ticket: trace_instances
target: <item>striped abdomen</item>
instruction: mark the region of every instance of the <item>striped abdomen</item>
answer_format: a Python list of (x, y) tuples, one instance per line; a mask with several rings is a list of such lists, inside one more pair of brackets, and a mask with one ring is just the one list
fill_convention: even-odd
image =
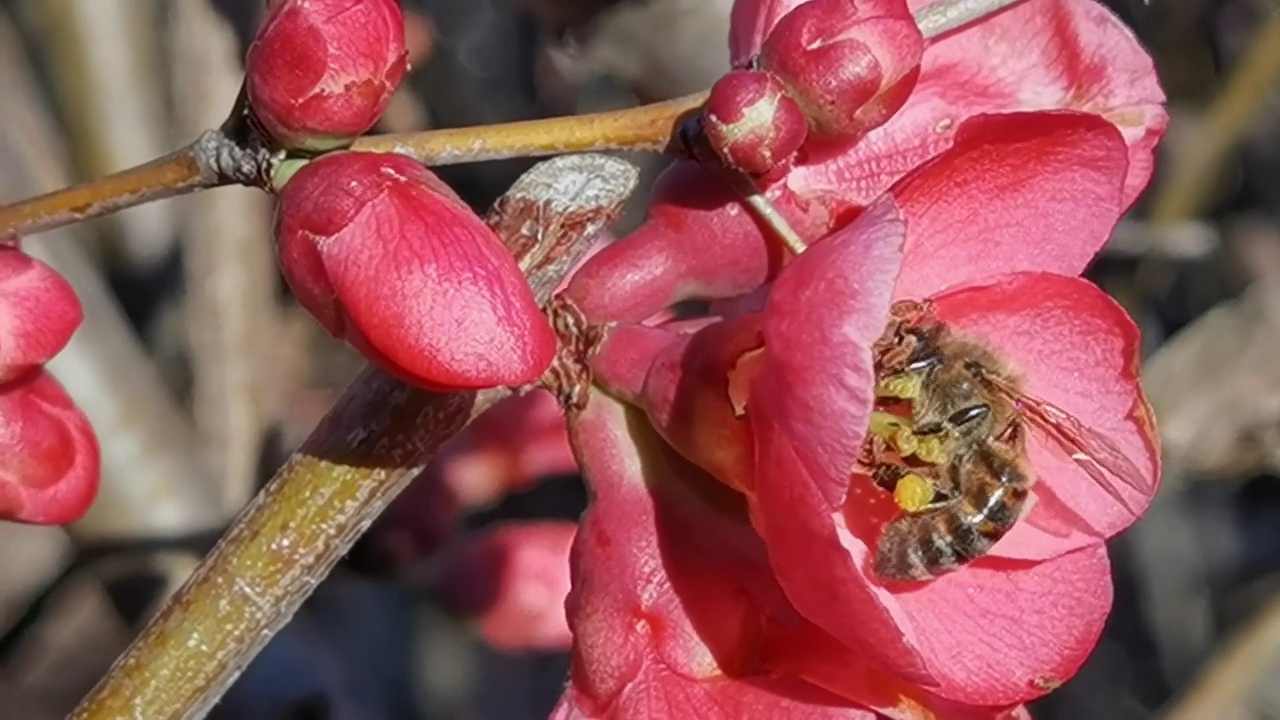
[(945, 505), (894, 520), (885, 527), (878, 543), (874, 569), (882, 578), (901, 581), (924, 581), (957, 569), (987, 552), (1017, 522), (1029, 491), (1030, 478), (1018, 470), (1016, 464), (1006, 464), (997, 457), (988, 456), (968, 465), (968, 474), (959, 476), (961, 492), (955, 500)]

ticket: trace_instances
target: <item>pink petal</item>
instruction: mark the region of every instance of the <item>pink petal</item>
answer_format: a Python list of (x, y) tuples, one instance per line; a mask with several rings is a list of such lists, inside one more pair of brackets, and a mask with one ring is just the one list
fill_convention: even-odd
[(904, 227), (893, 201), (886, 198), (867, 210), (856, 222), (800, 255), (776, 280), (765, 311), (765, 344), (747, 408), (756, 444), (756, 487), (752, 505), (753, 521), (769, 548), (771, 562), (790, 599), (804, 616), (859, 652), (880, 657), (889, 651), (885, 666), (909, 678), (919, 675), (921, 661), (910, 652), (895, 619), (851, 566), (867, 551), (843, 524), (841, 508), (849, 487), (850, 474), (868, 426), (875, 382), (869, 348), (885, 329), (891, 285), (896, 279)]
[(1038, 477), (1035, 490), (1036, 502), (1027, 517), (993, 548), (993, 554), (1004, 557), (1041, 559), (1055, 556), (1111, 536), (1131, 525), (1150, 503), (1159, 483), (1160, 461), (1154, 419), (1138, 381), (1140, 339), (1137, 329), (1122, 307), (1087, 280), (1040, 273), (1023, 273), (1001, 278), (987, 286), (957, 290), (935, 298), (939, 318), (994, 348), (1023, 378), (1025, 392), (1068, 413), (1119, 451), (1131, 466), (1136, 488), (1114, 483), (1127, 502), (1119, 503), (1044, 433), (1032, 429), (1028, 451)]
[(733, 3), (730, 20), (729, 44), (732, 67), (742, 67), (754, 55), (758, 53), (765, 39), (781, 17), (808, 0), (738, 0)]
[(20, 251), (16, 245), (0, 244), (0, 383), (37, 369), (64, 348), (83, 318), (83, 311), (73, 289), (66, 280), (46, 264)]
[(42, 369), (11, 383), (0, 385), (0, 519), (43, 525), (60, 525), (79, 520), (96, 496), (100, 474), (100, 449), (89, 422), (54, 378)]
[(907, 219), (908, 232), (902, 273), (894, 299), (926, 297), (948, 288), (974, 284), (1008, 272), (1045, 271), (1068, 275), (1079, 275), (1106, 241), (1120, 216), (1120, 194), (1127, 164), (1124, 145), (1114, 126), (1092, 114), (1062, 112), (982, 116), (965, 121), (951, 148), (901, 180), (891, 191)]
[(891, 601), (914, 633), (914, 646), (926, 666), (933, 692), (959, 702), (979, 704), (1014, 704), (1040, 697), (1074, 675), (1095, 646), (1111, 607), (1112, 591), (1109, 562), (1104, 545), (1096, 544), (1046, 562), (1030, 565), (1004, 561), (988, 561), (944, 576), (913, 590), (897, 593)]
[[(861, 446), (873, 398), (874, 377), (869, 348), (883, 332), (888, 317), (889, 295), (899, 271), (905, 226), (894, 201), (887, 196), (865, 211), (856, 221), (811, 247), (793, 261), (775, 281), (764, 314), (764, 353), (746, 410), (753, 423), (763, 414), (786, 432), (802, 454), (802, 461), (824, 480), (819, 493), (832, 508), (838, 506), (846, 492), (848, 472)], [(765, 399), (767, 407), (756, 405)]]
[(584, 412), (573, 420), (571, 433), (594, 493), (594, 502), (583, 517), (572, 555), (573, 587), (567, 606), (574, 644), (570, 691), (555, 716), (598, 718), (668, 717), (873, 718), (871, 714), (798, 679), (771, 677), (759, 658), (760, 627), (771, 624), (802, 625), (770, 574), (761, 544), (746, 521), (741, 498), (670, 453), (643, 420), (606, 395), (595, 393)]
[[(850, 203), (865, 204), (919, 164), (950, 146), (959, 127), (970, 117), (983, 114), (1061, 109), (1078, 110), (1101, 115), (1119, 127), (1129, 148), (1129, 164), (1121, 207), (1128, 207), (1146, 185), (1152, 170), (1152, 152), (1168, 120), (1151, 58), (1120, 20), (1095, 0), (1028, 0), (978, 23), (934, 40), (925, 50), (920, 79), (907, 104), (886, 124), (870, 133), (850, 151), (794, 171), (788, 183), (802, 196), (811, 191), (841, 192)], [(910, 0), (913, 12), (931, 4), (931, 0)]]
[[(568, 285), (565, 293), (591, 321), (642, 322), (679, 300), (732, 297), (753, 290), (779, 270), (786, 256), (779, 241), (760, 224), (740, 200), (740, 196), (719, 177), (691, 162), (680, 162), (671, 167), (658, 181), (645, 222), (632, 233), (607, 247), (583, 264)], [(803, 237), (822, 237), (834, 220), (828, 205), (818, 196), (799, 198), (781, 184), (774, 184), (767, 193), (771, 201)]]

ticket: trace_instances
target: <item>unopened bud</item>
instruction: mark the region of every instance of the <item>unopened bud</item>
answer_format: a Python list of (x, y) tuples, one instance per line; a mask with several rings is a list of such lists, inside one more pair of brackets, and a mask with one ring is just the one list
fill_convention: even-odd
[(375, 125), (407, 70), (404, 21), (399, 4), (394, 0), (286, 0), (273, 4), (246, 57), (246, 87), (253, 115), (265, 131), (283, 147), (319, 151), (343, 147)]
[(294, 173), (280, 191), (275, 226), (280, 266), (299, 303), (335, 336), (343, 338), (373, 363), (408, 382), (436, 391), (529, 384), (540, 376), (555, 355), (556, 339), (515, 261), (494, 232), (427, 168), (401, 155), (341, 151), (315, 159)]
[(35, 524), (65, 524), (80, 519), (96, 495), (100, 472), (100, 449), (89, 422), (54, 378), (41, 368), (19, 380), (0, 386), (0, 519)]
[(857, 137), (887, 121), (906, 101), (918, 77), (925, 41), (902, 0), (809, 0), (784, 16), (765, 39), (760, 55), (760, 68), (776, 75), (807, 116), (814, 134), (831, 137)]
[(764, 175), (785, 165), (803, 143), (808, 133), (807, 121), (801, 107), (790, 97), (777, 79), (765, 72), (737, 70), (725, 75), (713, 85), (703, 111), (705, 132), (711, 145), (727, 166), (752, 175)]

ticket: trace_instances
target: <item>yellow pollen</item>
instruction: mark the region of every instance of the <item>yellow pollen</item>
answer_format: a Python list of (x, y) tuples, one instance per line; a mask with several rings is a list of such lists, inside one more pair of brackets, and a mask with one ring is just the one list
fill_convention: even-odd
[(935, 490), (932, 484), (921, 476), (914, 473), (908, 473), (899, 480), (894, 489), (894, 498), (898, 505), (909, 512), (916, 511), (927, 506), (934, 500)]

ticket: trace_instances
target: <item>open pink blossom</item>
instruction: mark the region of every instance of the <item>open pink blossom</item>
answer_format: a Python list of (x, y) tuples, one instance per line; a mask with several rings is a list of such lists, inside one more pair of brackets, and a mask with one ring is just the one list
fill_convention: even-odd
[[(953, 147), (903, 179), (853, 223), (816, 244), (782, 270), (761, 303), (744, 303), (741, 314), (702, 328), (691, 338), (663, 328), (616, 330), (594, 363), (604, 388), (639, 405), (672, 446), (748, 498), (753, 524), (766, 545), (777, 580), (799, 613), (867, 662), (944, 699), (973, 706), (1009, 706), (1038, 696), (1072, 676), (1095, 643), (1110, 606), (1111, 587), (1103, 540), (1132, 523), (1153, 494), (1159, 469), (1150, 416), (1136, 380), (1137, 331), (1124, 312), (1098, 289), (1076, 277), (1101, 246), (1122, 210), (1127, 150), (1115, 126), (1093, 115), (1058, 112), (975, 118), (959, 133)], [(884, 332), (891, 300), (932, 300), (941, 321), (987, 344), (1022, 375), (1026, 392), (1065, 411), (1113, 444), (1137, 473), (1139, 484), (1119, 503), (1047, 436), (1032, 428), (1029, 445), (1037, 502), (1024, 520), (981, 559), (926, 584), (907, 586), (882, 581), (869, 567), (874, 546), (885, 523), (899, 513), (890, 495), (853, 471), (865, 438), (875, 391), (869, 347)]]
[(582, 519), (573, 549), (573, 588), (566, 606), (574, 644), (570, 684), (552, 718), (594, 720), (693, 715), (726, 720), (743, 717), (868, 720), (880, 718), (914, 719), (934, 715), (956, 720), (993, 720), (1020, 717), (1018, 708), (972, 706), (950, 702), (875, 667), (801, 616), (787, 599), (770, 566), (768, 551), (753, 528), (743, 497), (713, 480), (666, 447), (637, 411), (600, 392), (571, 423), (575, 445), (584, 449), (585, 470), (597, 497)]

